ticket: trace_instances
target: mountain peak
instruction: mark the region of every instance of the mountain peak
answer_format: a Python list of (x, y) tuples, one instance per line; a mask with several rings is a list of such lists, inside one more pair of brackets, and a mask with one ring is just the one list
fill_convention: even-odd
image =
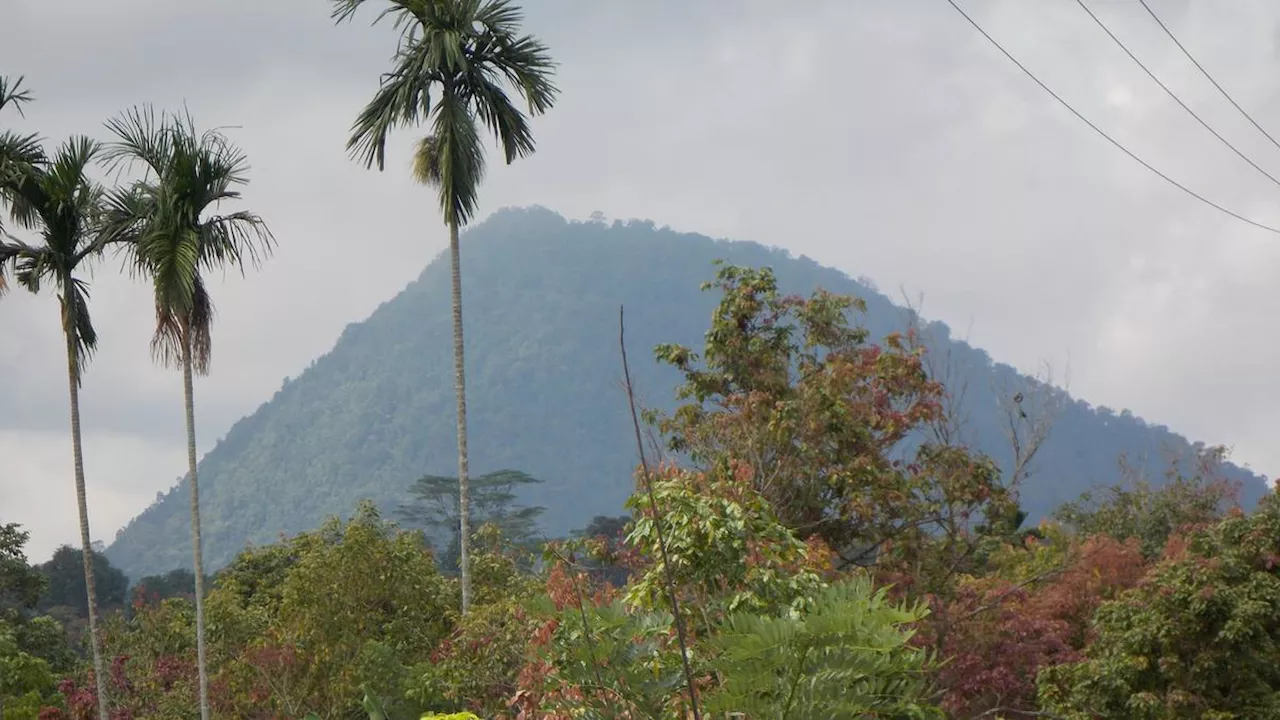
[[(546, 507), (545, 530), (556, 535), (583, 526), (595, 515), (617, 515), (633, 486), (634, 441), (619, 368), (617, 307), (627, 306), (629, 352), (640, 399), (651, 407), (670, 409), (678, 375), (653, 361), (652, 347), (669, 341), (699, 348), (717, 298), (698, 289), (714, 275), (713, 260), (773, 268), (784, 292), (808, 293), (818, 287), (862, 297), (868, 305), (862, 321), (875, 339), (902, 328), (908, 314), (865, 282), (781, 249), (659, 228), (651, 221), (568, 220), (551, 210), (537, 206), (502, 209), (466, 231), (462, 242), (472, 466), (475, 473), (517, 468), (543, 481), (526, 500)], [(223, 565), (248, 543), (259, 544), (315, 527), (329, 515), (348, 515), (364, 497), (391, 511), (407, 499), (408, 486), (424, 474), (450, 475), (456, 470), (448, 259), (443, 253), (398, 295), (344, 330), (334, 347), (233, 427), (200, 463), (206, 563), (211, 570)], [(1169, 456), (1188, 458), (1197, 448), (1168, 429), (1066, 397), (1051, 436), (1041, 449), (1021, 499), (1034, 518), (1097, 483), (1116, 482), (1122, 454), (1161, 478)], [(181, 482), (128, 524), (107, 551), (109, 559), (135, 578), (189, 565), (187, 486)], [(991, 387), (1034, 382), (965, 343), (953, 341), (944, 323), (928, 323), (924, 331), (954, 358), (971, 389), (965, 401), (976, 446), (1006, 468), (1010, 459)], [(1251, 474), (1229, 465), (1224, 472), (1244, 483), (1249, 500), (1261, 495), (1263, 484)]]

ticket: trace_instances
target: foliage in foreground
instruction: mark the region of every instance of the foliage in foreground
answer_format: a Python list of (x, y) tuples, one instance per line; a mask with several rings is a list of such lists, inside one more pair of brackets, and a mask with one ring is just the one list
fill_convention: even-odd
[[(822, 294), (807, 299), (778, 297), (769, 272), (725, 268), (720, 275), (723, 296), (699, 367), (690, 353), (666, 348), (684, 366), (688, 404), (663, 422), (669, 444), (696, 451), (694, 468), (663, 461), (648, 469), (654, 492), (633, 495), (628, 519), (601, 518), (575, 539), (547, 544), (540, 564), (527, 551), (513, 497), (498, 486), (490, 523), (474, 535), (474, 605), (466, 617), (457, 612), (458, 582), (442, 571), (422, 533), (397, 529), (366, 503), (349, 519), (243, 554), (216, 578), (208, 600), (210, 697), (216, 717), (411, 720), (423, 717), (667, 720), (692, 716), (669, 597), (674, 591), (689, 638), (689, 665), (703, 718), (728, 711), (763, 718), (1014, 718), (1046, 713), (1065, 718), (1262, 718), (1278, 716), (1267, 689), (1280, 681), (1274, 617), (1280, 617), (1280, 505), (1271, 499), (1253, 516), (1225, 512), (1220, 483), (1213, 477), (1180, 478), (1165, 488), (1115, 488), (1064, 509), (1061, 522), (1023, 530), (1014, 487), (1004, 487), (987, 458), (950, 445), (902, 446), (900, 424), (935, 417), (936, 388), (907, 344), (879, 351), (848, 325), (850, 302)], [(97, 710), (92, 670), (57, 660), (61, 629), (36, 609), (48, 581), (21, 558), (21, 532), (10, 528), (0, 576), (0, 608), (16, 607), (0, 630), (0, 667), (21, 681), (0, 686), (4, 720), (82, 720)], [(136, 592), (134, 607), (104, 623), (113, 714), (132, 720), (188, 718), (197, 698), (191, 598)], [(660, 527), (669, 547), (665, 562), (657, 545)]]
[(923, 606), (899, 607), (887, 602), (884, 589), (875, 591), (865, 576), (857, 576), (817, 594), (802, 613), (766, 617), (748, 613), (731, 614), (720, 633), (708, 642), (713, 653), (712, 665), (723, 682), (708, 698), (708, 711), (747, 713), (749, 717), (784, 720), (813, 718), (852, 719), (868, 717), (942, 718), (939, 708), (928, 703), (930, 657), (927, 651), (910, 645), (911, 627), (927, 614)]
[(1095, 619), (1097, 635), (1080, 662), (1046, 670), (1040, 677), (1040, 696), (1045, 709), (1072, 720), (1101, 719), (1168, 720), (1189, 717), (1223, 720), (1280, 717), (1280, 572), (1280, 501), (1272, 495), (1250, 517), (1238, 513), (1175, 542), (1142, 584), (1100, 608)]

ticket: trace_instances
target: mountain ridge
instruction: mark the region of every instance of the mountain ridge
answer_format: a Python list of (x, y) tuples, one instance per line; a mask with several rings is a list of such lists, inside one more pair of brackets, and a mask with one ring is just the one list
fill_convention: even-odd
[[(670, 408), (679, 375), (653, 361), (652, 347), (668, 341), (699, 347), (717, 297), (698, 288), (713, 276), (712, 260), (773, 267), (783, 291), (807, 293), (818, 287), (862, 297), (868, 309), (860, 318), (874, 341), (903, 327), (908, 314), (865, 282), (781, 249), (659, 228), (651, 221), (570, 221), (543, 207), (503, 209), (465, 232), (463, 239), (464, 314), (467, 322), (468, 397), (473, 473), (519, 468), (544, 481), (527, 499), (547, 507), (545, 529), (555, 535), (585, 525), (595, 514), (618, 514), (630, 489), (635, 447), (621, 377), (616, 318), (620, 304), (627, 307), (628, 351), (641, 399), (658, 408)], [(332, 347), (229, 430), (200, 461), (203, 523), (208, 568), (219, 568), (247, 543), (263, 543), (316, 526), (328, 515), (346, 515), (366, 496), (388, 512), (405, 499), (409, 485), (421, 475), (455, 473), (447, 258), (441, 253), (397, 295), (381, 304), (364, 320), (347, 325)], [(1022, 498), (1034, 518), (1096, 484), (1115, 481), (1121, 454), (1157, 478), (1165, 464), (1150, 454), (1170, 446), (1176, 456), (1187, 457), (1203, 446), (1131, 414), (1094, 407), (1055, 389), (1065, 401)], [(185, 478), (118, 532), (106, 555), (133, 578), (189, 566)], [(945, 323), (925, 323), (926, 335), (950, 350), (968, 380), (1035, 383), (962, 341), (953, 340)], [(998, 419), (992, 416), (994, 390), (979, 388), (965, 402), (978, 446), (1004, 467), (1012, 463), (997, 437)], [(1223, 472), (1244, 484), (1249, 503), (1266, 490), (1258, 475), (1229, 464)]]

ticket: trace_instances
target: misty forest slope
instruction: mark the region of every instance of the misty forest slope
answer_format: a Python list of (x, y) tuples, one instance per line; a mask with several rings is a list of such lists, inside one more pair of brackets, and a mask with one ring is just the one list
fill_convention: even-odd
[[(904, 310), (838, 271), (761, 246), (657, 229), (650, 223), (569, 222), (545, 209), (502, 210), (464, 235), (463, 250), (471, 464), (473, 474), (505, 468), (521, 469), (544, 481), (527, 499), (545, 506), (544, 529), (553, 536), (584, 525), (595, 514), (619, 514), (632, 485), (635, 450), (621, 378), (617, 320), (619, 304), (627, 307), (628, 345), (642, 403), (670, 408), (678, 375), (653, 361), (652, 347), (673, 341), (699, 348), (717, 297), (698, 286), (713, 277), (717, 257), (742, 265), (772, 265), (784, 291), (808, 293), (817, 286), (861, 296), (869, 306), (863, 321), (876, 339), (904, 324)], [(362, 322), (348, 326), (333, 349), (230, 430), (200, 463), (206, 562), (211, 569), (225, 565), (246, 543), (262, 543), (317, 526), (327, 515), (349, 513), (366, 496), (389, 511), (405, 500), (407, 487), (423, 473), (453, 475), (456, 470), (447, 258), (441, 256), (418, 279)], [(1094, 485), (1118, 479), (1117, 457), (1144, 458), (1157, 478), (1167, 465), (1168, 452), (1189, 453), (1186, 439), (1134, 417), (1070, 400), (1061, 412), (1023, 493), (1023, 505), (1036, 517)], [(107, 556), (133, 578), (189, 565), (187, 491), (182, 482), (120, 531)], [(944, 340), (969, 388), (966, 399), (973, 442), (1005, 466), (1010, 456), (994, 388), (1027, 381), (967, 344)], [(1261, 479), (1229, 466), (1253, 498), (1262, 492)], [(934, 323), (927, 334), (946, 339), (946, 326)]]

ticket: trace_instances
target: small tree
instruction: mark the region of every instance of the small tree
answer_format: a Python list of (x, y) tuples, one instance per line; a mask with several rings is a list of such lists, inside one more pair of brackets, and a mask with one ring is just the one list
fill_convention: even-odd
[[(530, 547), (538, 536), (538, 519), (544, 511), (544, 507), (520, 505), (517, 501), (516, 488), (539, 484), (539, 480), (517, 470), (501, 470), (471, 479), (471, 498), (472, 516), (476, 527), (491, 524), (497, 527), (506, 542), (519, 547)], [(436, 538), (447, 538), (445, 551), (438, 557), (442, 569), (456, 571), (460, 565), (459, 485), (457, 478), (444, 476), (423, 476), (410, 489), (412, 502), (400, 506), (398, 513), (403, 520), (432, 531)]]

